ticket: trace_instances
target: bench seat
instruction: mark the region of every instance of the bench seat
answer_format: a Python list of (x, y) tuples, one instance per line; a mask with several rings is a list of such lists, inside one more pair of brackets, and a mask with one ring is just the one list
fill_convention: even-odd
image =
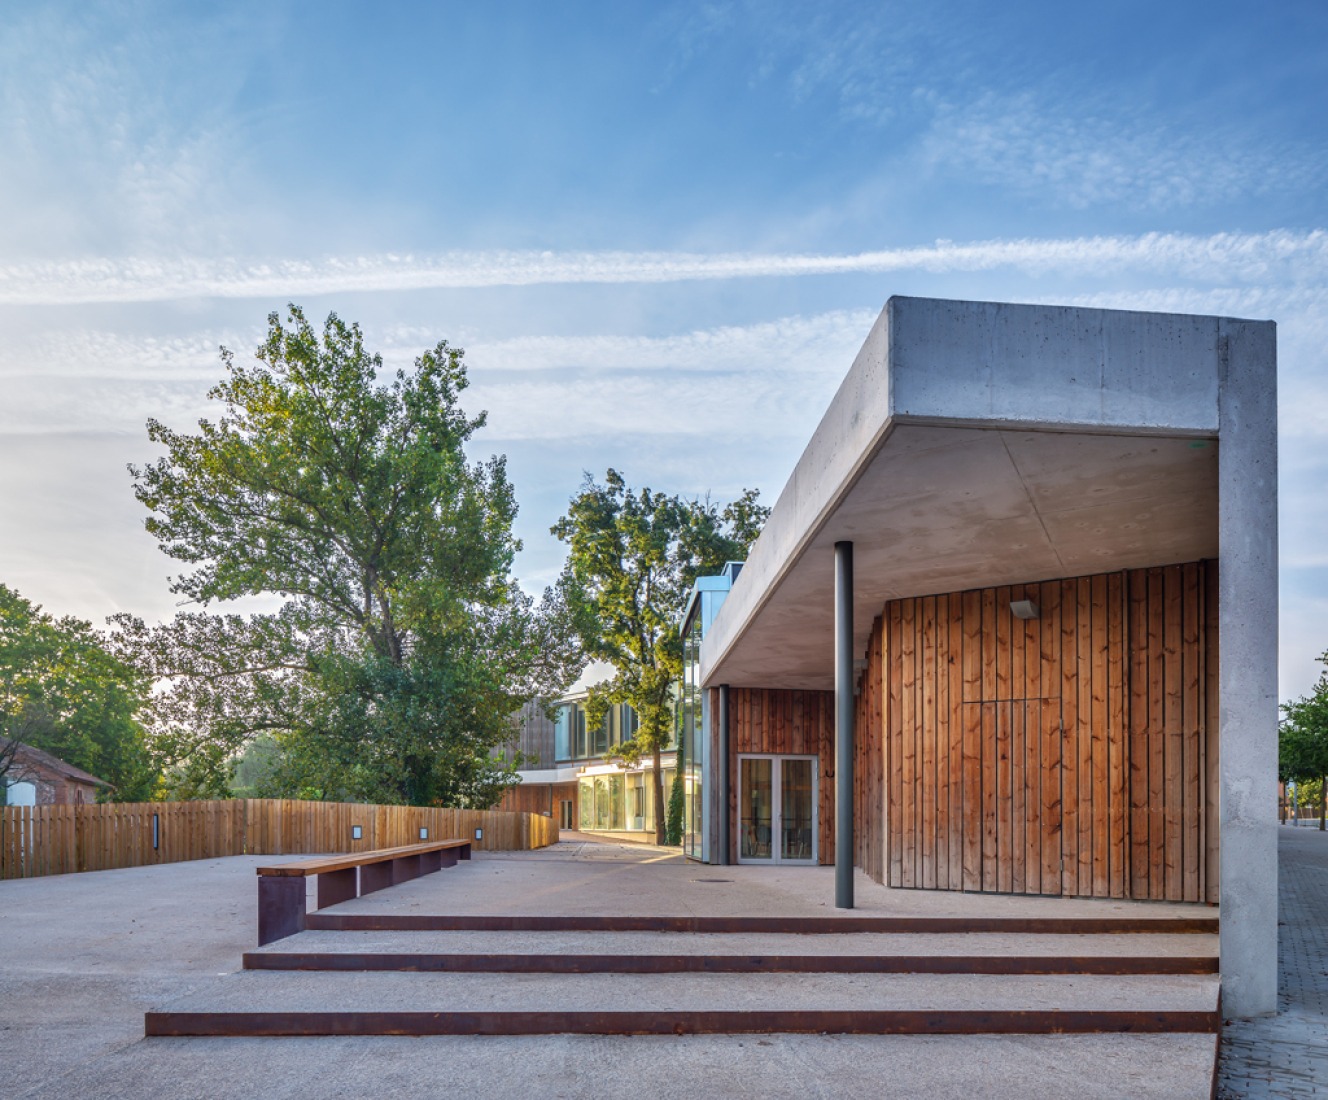
[(323, 908), (403, 882), (471, 858), (471, 841), (467, 839), (448, 839), (259, 867), (259, 946), (304, 930), (306, 913), (306, 877), (317, 876), (317, 907)]

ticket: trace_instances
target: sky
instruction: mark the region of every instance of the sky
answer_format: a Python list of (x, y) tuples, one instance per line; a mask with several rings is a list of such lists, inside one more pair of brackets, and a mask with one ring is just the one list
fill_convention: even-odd
[(125, 610), (155, 622), (175, 613), (171, 563), (146, 533), (125, 464), (155, 458), (144, 427), (149, 416), (181, 431), (216, 413), (205, 393), (221, 376), (220, 345), (246, 358), (287, 302), (358, 323), (392, 369), (443, 339), (465, 349), (471, 377), (462, 406), (489, 412), (471, 455), (506, 454), (520, 504), (518, 578), (534, 593), (556, 577), (565, 548), (548, 533), (586, 473), (618, 468), (633, 485), (723, 501), (752, 486), (772, 504), (886, 298), (895, 294), (1203, 313), (1276, 320), (1279, 334), (1282, 698), (1309, 691), (1328, 643), (1328, 371), (1328, 5), (1316, 2), (1027, 3), (517, 2), (34, 3), (10, 0), (0, 10), (0, 548), (0, 580), (51, 611), (95, 621)]

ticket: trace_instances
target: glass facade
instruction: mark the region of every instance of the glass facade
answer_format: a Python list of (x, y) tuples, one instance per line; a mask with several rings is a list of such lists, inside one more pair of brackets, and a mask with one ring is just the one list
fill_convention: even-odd
[(683, 685), (678, 707), (679, 725), (679, 742), (682, 753), (684, 792), (683, 851), (687, 857), (699, 860), (704, 858), (704, 831), (702, 762), (703, 758), (702, 739), (705, 727), (703, 712), (704, 702), (700, 681), (700, 651), (702, 636), (702, 617), (697, 613), (689, 621), (683, 633)]
[[(653, 833), (655, 826), (654, 802), (650, 771), (582, 776), (578, 779), (579, 829), (586, 831), (643, 831)], [(675, 774), (674, 768), (665, 768), (664, 773), (665, 802)]]
[(555, 719), (555, 757), (558, 762), (600, 759), (613, 749), (632, 738), (639, 725), (635, 710), (628, 704), (617, 704), (610, 706), (604, 721), (596, 728), (588, 728), (587, 716), (584, 702), (577, 701), (563, 704), (557, 708)]

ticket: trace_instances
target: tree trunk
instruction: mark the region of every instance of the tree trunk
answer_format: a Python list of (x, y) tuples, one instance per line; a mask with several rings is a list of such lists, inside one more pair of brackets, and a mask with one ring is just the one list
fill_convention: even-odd
[(1320, 786), (1319, 811), (1319, 827), (1320, 831), (1325, 831), (1325, 808), (1328, 807), (1328, 776), (1321, 777)]
[(664, 846), (666, 839), (666, 814), (663, 793), (663, 784), (660, 748), (656, 745), (653, 751), (653, 777), (652, 781), (655, 812), (655, 845)]

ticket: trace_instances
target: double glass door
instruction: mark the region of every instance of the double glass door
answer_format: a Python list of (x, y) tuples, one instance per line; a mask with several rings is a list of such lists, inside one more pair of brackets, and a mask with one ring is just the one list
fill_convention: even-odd
[(739, 795), (739, 863), (815, 863), (817, 859), (816, 842), (816, 799), (817, 757), (741, 755), (739, 759), (740, 784)]

